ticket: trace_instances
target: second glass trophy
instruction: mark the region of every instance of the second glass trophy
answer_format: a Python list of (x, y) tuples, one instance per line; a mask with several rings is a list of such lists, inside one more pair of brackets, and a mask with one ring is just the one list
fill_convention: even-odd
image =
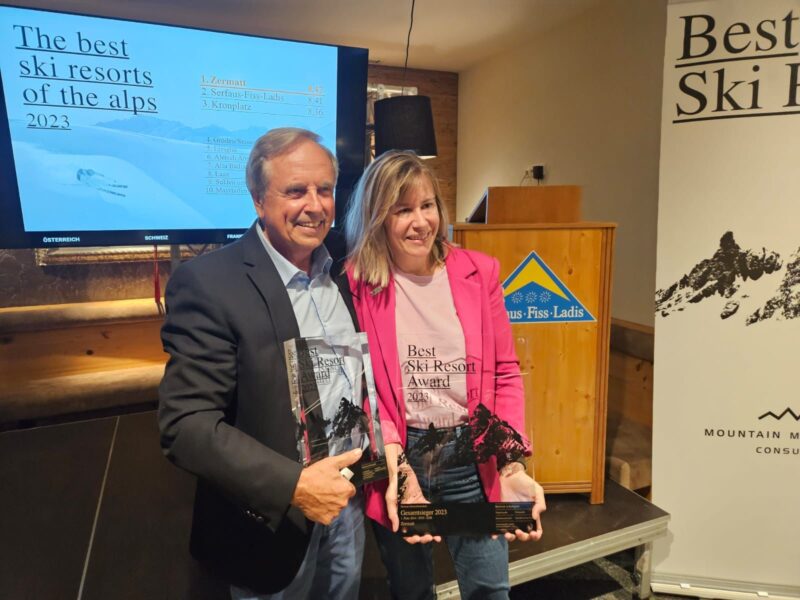
[(298, 449), (301, 462), (306, 466), (326, 457), (340, 454), (355, 448), (361, 448), (364, 454), (359, 462), (348, 468), (353, 472), (352, 483), (358, 485), (387, 477), (387, 471), (383, 439), (381, 433), (376, 394), (366, 334), (355, 333), (328, 337), (295, 338), (284, 342), (292, 408), (297, 424)]

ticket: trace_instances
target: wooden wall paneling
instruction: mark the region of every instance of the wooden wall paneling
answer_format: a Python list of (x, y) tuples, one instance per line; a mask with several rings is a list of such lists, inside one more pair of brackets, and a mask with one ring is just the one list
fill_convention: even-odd
[(69, 328), (16, 333), (4, 336), (3, 343), (0, 347), (0, 379), (13, 386), (31, 380), (143, 366), (147, 363), (164, 363), (167, 357), (161, 348), (160, 335), (161, 320), (94, 325)]
[(607, 466), (609, 476), (623, 486), (649, 494), (652, 477), (653, 365), (653, 328), (620, 320), (614, 319), (612, 325), (609, 377), (607, 433)]
[(654, 358), (654, 327), (620, 319), (612, 318), (611, 327), (611, 347), (616, 350), (629, 355), (652, 363)]
[(152, 300), (132, 300), (10, 308), (0, 309), (0, 380), (5, 384), (0, 389), (0, 426), (17, 422), (152, 403), (156, 397), (156, 389), (167, 358), (160, 341), (160, 330), (163, 320)]
[(70, 415), (74, 418), (92, 418), (103, 413), (108, 414), (152, 408), (157, 400), (157, 389), (164, 372), (164, 364), (153, 364), (149, 366), (123, 368), (31, 380), (0, 389), (0, 430), (14, 428), (14, 423), (27, 422), (30, 426), (32, 420), (45, 420)]
[(625, 418), (652, 429), (653, 415), (652, 397), (653, 393), (653, 363), (612, 349), (610, 356), (608, 409), (610, 423), (615, 413)]

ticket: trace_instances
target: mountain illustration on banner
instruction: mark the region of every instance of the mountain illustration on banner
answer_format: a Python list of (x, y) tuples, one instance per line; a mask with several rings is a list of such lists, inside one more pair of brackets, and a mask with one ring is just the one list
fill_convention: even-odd
[(567, 322), (584, 322), (596, 320), (584, 306), (558, 278), (541, 258), (533, 250), (502, 284), (506, 310), (512, 323)]
[[(700, 303), (717, 301), (722, 308), (719, 317), (724, 320), (743, 317), (746, 326), (770, 319), (785, 321), (800, 318), (800, 247), (785, 259), (776, 251), (763, 247), (759, 250), (743, 249), (736, 241), (732, 231), (726, 231), (720, 239), (719, 247), (710, 258), (701, 259), (684, 275), (664, 288), (656, 290), (656, 314), (663, 318), (691, 309)], [(754, 284), (763, 278), (777, 280), (770, 287), (775, 290), (766, 297), (757, 295), (758, 289)]]

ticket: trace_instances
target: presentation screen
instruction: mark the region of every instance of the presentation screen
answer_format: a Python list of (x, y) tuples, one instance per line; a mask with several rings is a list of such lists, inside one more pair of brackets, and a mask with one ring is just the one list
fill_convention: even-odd
[(350, 188), (363, 168), (367, 50), (129, 21), (0, 6), (0, 248), (226, 242), (237, 239), (256, 217), (245, 182), (245, 165), (254, 140), (274, 127), (302, 127), (320, 134), (323, 144), (339, 156), (341, 174), (337, 195)]

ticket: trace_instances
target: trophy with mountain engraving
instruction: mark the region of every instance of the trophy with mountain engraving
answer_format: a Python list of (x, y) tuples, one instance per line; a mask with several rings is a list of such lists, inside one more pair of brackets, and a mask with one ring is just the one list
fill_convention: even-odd
[(350, 480), (356, 485), (387, 478), (387, 468), (378, 412), (376, 394), (366, 334), (354, 333), (325, 337), (294, 338), (284, 343), (292, 409), (298, 426), (297, 433), (299, 458), (305, 466), (323, 458), (340, 454), (361, 447), (363, 454), (359, 462), (349, 467), (353, 474)]
[[(406, 450), (410, 458), (415, 455), (425, 463), (426, 478), (432, 482), (448, 467), (486, 463), (494, 457), (499, 465), (515, 462), (524, 456), (525, 444), (520, 434), (481, 403), (475, 409), (467, 425), (459, 430), (436, 429), (433, 425)], [(529, 501), (481, 502), (462, 503), (437, 501), (434, 496), (429, 504), (399, 504), (400, 531), (404, 535), (475, 535), (512, 533), (518, 530), (529, 533), (536, 530), (536, 522), (532, 517), (533, 502)], [(403, 498), (405, 482), (401, 474), (398, 493)], [(404, 454), (400, 461), (408, 460)], [(452, 451), (446, 451), (446, 447), (452, 447)]]
[[(417, 332), (398, 333), (402, 390), (408, 413), (412, 415), (413, 422), (398, 461), (398, 485), (400, 532), (405, 535), (479, 535), (536, 531), (537, 523), (533, 516), (533, 480), (523, 473), (526, 480), (510, 475), (524, 471), (528, 444), (521, 434), (497, 412), (497, 392), (488, 385), (476, 389), (480, 374), (480, 365), (474, 357), (466, 354), (462, 340), (421, 338)], [(476, 496), (470, 495), (471, 502), (452, 501), (464, 497), (461, 484), (476, 466), (486, 478), (494, 470), (499, 476), (492, 499), (503, 502), (474, 501)], [(502, 384), (511, 389), (512, 401), (522, 402), (523, 373), (504, 373)], [(473, 393), (468, 392), (471, 378)], [(469, 399), (461, 397), (466, 391)]]

